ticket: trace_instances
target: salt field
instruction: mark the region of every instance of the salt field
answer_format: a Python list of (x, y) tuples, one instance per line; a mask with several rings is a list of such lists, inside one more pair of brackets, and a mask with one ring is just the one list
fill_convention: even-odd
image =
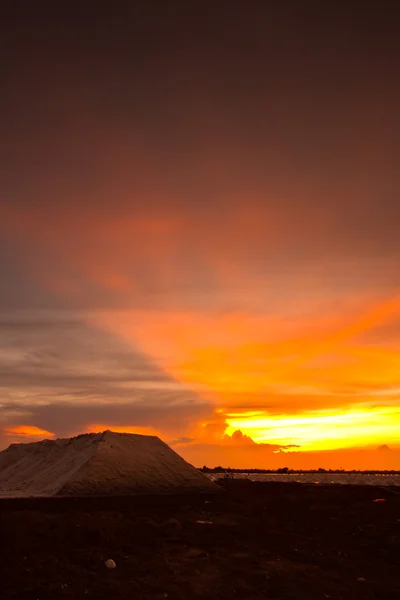
[[(343, 473), (280, 473), (264, 474), (245, 473), (231, 473), (235, 479), (249, 479), (256, 482), (295, 482), (300, 483), (328, 485), (336, 484), (343, 485), (366, 485), (389, 486), (400, 486), (400, 475), (392, 473), (384, 474)], [(215, 481), (225, 478), (223, 473), (211, 474), (210, 478)]]

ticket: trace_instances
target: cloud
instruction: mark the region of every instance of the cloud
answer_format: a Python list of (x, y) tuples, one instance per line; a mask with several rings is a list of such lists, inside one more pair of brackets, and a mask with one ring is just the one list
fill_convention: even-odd
[(106, 332), (87, 324), (83, 319), (76, 318), (67, 320), (53, 319), (50, 314), (48, 320), (18, 320), (0, 323), (0, 330), (2, 365), (0, 375), (2, 384), (10, 388), (25, 385), (34, 388), (40, 386), (44, 387), (77, 388), (82, 387), (93, 388), (97, 382), (100, 386), (109, 384), (110, 388), (117, 391), (121, 385), (120, 395), (133, 392), (123, 389), (123, 384), (131, 383), (140, 389), (141, 385), (150, 387), (175, 390), (184, 388), (160, 369), (153, 361), (138, 350)]
[(179, 437), (181, 438), (176, 438), (178, 439), (168, 441), (168, 445), (173, 446), (179, 446), (183, 444), (187, 444), (191, 443), (195, 441), (195, 438), (185, 437)]
[(214, 409), (205, 398), (201, 397), (187, 386), (175, 380), (148, 357), (116, 337), (87, 323), (81, 319), (43, 313), (29, 318), (15, 314), (13, 318), (0, 320), (1, 363), (0, 374), (0, 384), (2, 392), (0, 424), (10, 432), (19, 427), (39, 427), (58, 436), (67, 436), (79, 433), (96, 424), (103, 424), (107, 427), (151, 428), (162, 431), (162, 435), (183, 435), (195, 427), (198, 421), (212, 415)]
[(29, 425), (23, 425), (12, 428), (4, 428), (3, 433), (7, 436), (11, 437), (34, 438), (38, 438), (42, 439), (45, 437), (54, 437), (54, 433), (41, 429), (35, 426)]
[(255, 444), (255, 443), (250, 436), (246, 435), (245, 435), (239, 430), (234, 431), (230, 437), (227, 433), (222, 438), (224, 442), (226, 442), (230, 443), (234, 445), (251, 445)]

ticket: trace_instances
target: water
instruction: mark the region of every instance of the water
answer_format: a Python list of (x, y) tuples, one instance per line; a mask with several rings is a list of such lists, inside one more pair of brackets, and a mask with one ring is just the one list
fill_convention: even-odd
[[(327, 485), (337, 484), (346, 485), (366, 485), (389, 486), (400, 486), (400, 474), (373, 474), (351, 473), (315, 473), (273, 474), (233, 473), (233, 474), (234, 479), (249, 479), (253, 481), (266, 482), (292, 482)], [(225, 474), (209, 474), (210, 478), (216, 480), (223, 478)]]

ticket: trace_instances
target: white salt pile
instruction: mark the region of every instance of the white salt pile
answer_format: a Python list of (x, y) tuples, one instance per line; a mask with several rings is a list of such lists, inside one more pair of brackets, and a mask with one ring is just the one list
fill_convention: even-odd
[(106, 431), (101, 433), (80, 435), (74, 438), (23, 444), (14, 444), (0, 453), (0, 497), (118, 495), (152, 493), (177, 493), (187, 491), (209, 492), (218, 491), (218, 487), (207, 479), (204, 475), (188, 463), (157, 437), (132, 434), (123, 434)]

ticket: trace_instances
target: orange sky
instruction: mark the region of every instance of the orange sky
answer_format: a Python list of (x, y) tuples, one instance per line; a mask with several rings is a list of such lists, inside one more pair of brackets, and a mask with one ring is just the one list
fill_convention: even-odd
[[(399, 377), (400, 367), (399, 337), (400, 297), (392, 283), (391, 262), (379, 289), (363, 275), (364, 261), (344, 261), (340, 255), (298, 261), (298, 271), (272, 270), (267, 276), (241, 267), (237, 259), (244, 254), (241, 241), (236, 245), (234, 231), (221, 232), (225, 242), (201, 239), (205, 231), (196, 222), (163, 216), (111, 218), (96, 216), (90, 225), (82, 213), (58, 214), (44, 221), (39, 213), (8, 211), (3, 216), (15, 240), (30, 240), (40, 252), (41, 261), (26, 260), (26, 274), (39, 284), (44, 293), (64, 303), (63, 308), (8, 313), (13, 332), (22, 335), (21, 342), (6, 349), (5, 358), (16, 372), (21, 368), (23, 380), (13, 382), (10, 425), (3, 428), (4, 443), (23, 437), (37, 439), (46, 435), (67, 435), (104, 428), (155, 434), (175, 443), (182, 454), (201, 462), (225, 460), (244, 467), (243, 458), (261, 466), (285, 464), (302, 452), (305, 467), (317, 460), (338, 466), (346, 465), (346, 451), (350, 452), (347, 465), (362, 464), (367, 467), (365, 455), (352, 454), (352, 448), (376, 448), (381, 445), (400, 447)], [(199, 244), (203, 265), (193, 281), (202, 288), (191, 294), (184, 262), (172, 258), (183, 254), (188, 231)], [(101, 400), (91, 390), (80, 400), (68, 379), (94, 378), (105, 375), (116, 382), (109, 393), (104, 387)], [(49, 418), (40, 403), (64, 410), (65, 401), (71, 403), (70, 425), (60, 431), (56, 417)], [(237, 429), (257, 443), (263, 453), (262, 459), (251, 450), (225, 442)], [(250, 217), (241, 233), (252, 241), (248, 250), (254, 255), (262, 241), (256, 218)], [(64, 321), (71, 319), (86, 329), (66, 337), (70, 355), (63, 358)], [(139, 378), (128, 369), (120, 376), (118, 358), (121, 352), (134, 364), (139, 359)], [(162, 403), (175, 408), (178, 420), (164, 422), (156, 416)], [(129, 272), (134, 263), (147, 271), (149, 291)], [(74, 345), (97, 334), (99, 341), (74, 358)], [(102, 407), (116, 403), (113, 418), (97, 416), (97, 402)], [(179, 405), (194, 407), (194, 414), (179, 423)], [(47, 380), (51, 368), (61, 368), (63, 384)], [(239, 201), (236, 214), (229, 217), (235, 229), (245, 214)], [(145, 406), (146, 418), (136, 421), (135, 402)], [(376, 465), (388, 464), (389, 456), (378, 452)], [(23, 339), (28, 330), (35, 333), (26, 349)], [(58, 333), (62, 333), (53, 352), (59, 359), (54, 363), (51, 347)], [(86, 418), (77, 418), (81, 401), (85, 403)], [(352, 278), (351, 285), (342, 286), (343, 273)], [(72, 228), (74, 236), (61, 235), (65, 228)], [(37, 358), (30, 364), (29, 358), (43, 352), (45, 359)], [(26, 371), (35, 374), (36, 380), (32, 386)], [(102, 308), (102, 298), (115, 306)], [(214, 285), (209, 284), (210, 273), (216, 273)], [(141, 376), (142, 363), (151, 364)], [(137, 297), (139, 301), (136, 309), (124, 308), (135, 303)], [(336, 465), (334, 455), (320, 452), (338, 451)], [(103, 366), (102, 353), (111, 355)], [(228, 252), (221, 250), (226, 243), (232, 243)], [(265, 456), (266, 444), (274, 449)], [(147, 307), (142, 306), (144, 289)], [(375, 464), (371, 454), (367, 455), (368, 461)], [(167, 393), (166, 401), (157, 397)]]
[(156, 357), (161, 367), (177, 380), (188, 384), (213, 399), (218, 416), (225, 418), (227, 429), (221, 433), (231, 434), (238, 429), (258, 443), (298, 444), (303, 450), (325, 450), (383, 444), (400, 444), (400, 419), (398, 374), (400, 367), (400, 355), (397, 348), (369, 345), (362, 341), (362, 336), (398, 319), (400, 315), (400, 299), (395, 297), (368, 308), (360, 314), (341, 314), (341, 327), (331, 318), (297, 319), (285, 327), (281, 318), (234, 314), (203, 317), (199, 314), (110, 313), (99, 316), (97, 322), (138, 345), (148, 354)]
[(315, 18), (258, 3), (254, 10), (240, 11), (216, 3), (213, 18), (206, 12), (181, 27), (183, 16), (133, 19), (131, 14), (117, 20), (111, 32), (108, 14), (96, 13), (96, 26), (69, 28), (68, 23), (26, 22), (4, 30), (11, 57), (0, 102), (4, 119), (0, 227), (0, 444), (75, 434), (100, 428), (158, 434), (196, 464), (243, 466), (396, 466), (400, 449), (400, 217), (399, 138), (394, 135), (400, 101), (397, 56), (399, 39), (387, 16), (363, 9), (354, 21), (340, 4)]

